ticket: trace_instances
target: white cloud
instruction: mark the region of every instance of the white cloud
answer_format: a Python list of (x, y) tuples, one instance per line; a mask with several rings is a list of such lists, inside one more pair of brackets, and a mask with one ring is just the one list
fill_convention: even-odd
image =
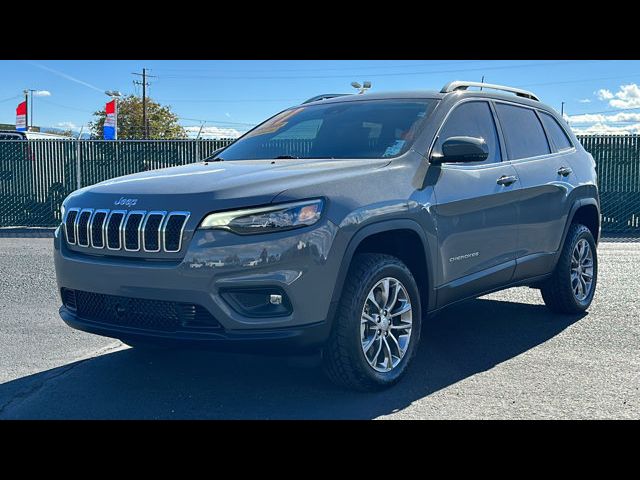
[(593, 114), (582, 114), (570, 116), (565, 115), (565, 119), (572, 124), (586, 124), (605, 123), (628, 122), (640, 122), (640, 113), (630, 112), (621, 112), (613, 115)]
[(224, 114), (227, 118), (231, 118), (231, 114), (229, 112), (225, 112)]
[(616, 98), (609, 101), (609, 105), (615, 108), (629, 108), (640, 107), (640, 87), (636, 84), (630, 84), (626, 85), (622, 85), (619, 90), (615, 95)]
[(588, 98), (584, 98), (577, 101), (580, 103), (591, 103), (591, 100)]
[(38, 90), (33, 92), (33, 96), (40, 97), (46, 97), (51, 96), (51, 92), (46, 90)]
[[(212, 126), (204, 126), (200, 135), (201, 138), (237, 138), (244, 133), (232, 128), (228, 128)], [(190, 138), (195, 138), (200, 130), (200, 126), (189, 126), (184, 128)]]
[(70, 130), (76, 130), (80, 128), (81, 127), (72, 122), (60, 122), (55, 125), (55, 126), (59, 128)]
[(614, 126), (601, 123), (597, 123), (585, 128), (572, 128), (574, 133), (583, 135), (606, 134), (617, 134), (621, 135), (628, 134), (640, 134), (640, 123), (633, 124), (622, 126)]
[(609, 100), (613, 98), (614, 96), (612, 92), (610, 90), (606, 89), (601, 89), (596, 92), (595, 93), (599, 100)]

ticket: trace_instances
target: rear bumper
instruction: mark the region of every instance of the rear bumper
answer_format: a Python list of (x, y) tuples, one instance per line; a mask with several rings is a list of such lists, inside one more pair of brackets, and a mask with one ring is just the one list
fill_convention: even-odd
[(222, 330), (213, 332), (199, 331), (188, 331), (166, 332), (103, 324), (78, 317), (75, 313), (63, 306), (59, 311), (61, 317), (66, 324), (73, 328), (90, 333), (122, 340), (139, 341), (152, 344), (191, 348), (201, 348), (230, 351), (243, 351), (272, 353), (306, 351), (312, 351), (320, 348), (329, 335), (330, 325), (327, 321), (301, 327), (238, 331), (226, 331)]

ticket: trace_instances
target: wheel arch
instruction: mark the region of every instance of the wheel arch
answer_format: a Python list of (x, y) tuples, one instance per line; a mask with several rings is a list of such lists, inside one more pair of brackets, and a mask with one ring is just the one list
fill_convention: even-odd
[[(420, 291), (423, 314), (432, 309), (435, 304), (435, 299), (433, 271), (429, 251), (429, 244), (424, 231), (417, 222), (409, 219), (394, 219), (374, 223), (363, 227), (352, 236), (343, 255), (340, 270), (332, 293), (330, 318), (333, 318), (347, 275), (354, 257), (357, 253), (364, 252), (392, 254), (404, 262), (415, 277)], [(413, 238), (411, 247), (418, 247), (418, 253), (412, 248), (406, 249), (404, 253), (393, 248), (393, 244), (397, 244), (408, 238)], [(379, 242), (379, 248), (374, 248), (375, 242)], [(412, 257), (411, 253), (417, 253), (416, 258)]]
[(570, 226), (573, 223), (578, 222), (584, 224), (591, 232), (597, 245), (600, 237), (600, 228), (601, 224), (600, 217), (600, 210), (598, 201), (594, 198), (582, 198), (575, 201), (573, 204), (565, 226), (561, 245), (563, 245)]

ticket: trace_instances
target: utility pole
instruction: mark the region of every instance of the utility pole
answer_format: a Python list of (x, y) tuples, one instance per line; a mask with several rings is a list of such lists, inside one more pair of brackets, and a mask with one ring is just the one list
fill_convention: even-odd
[(563, 100), (561, 103), (561, 117), (564, 117), (564, 106), (565, 102)]
[(132, 74), (137, 75), (142, 77), (142, 82), (134, 81), (134, 84), (142, 85), (142, 96), (143, 118), (143, 138), (147, 139), (149, 134), (147, 121), (146, 108), (146, 87), (150, 85), (147, 82), (147, 78), (157, 78), (147, 74), (147, 68), (142, 68), (142, 74), (133, 72), (135, 73)]

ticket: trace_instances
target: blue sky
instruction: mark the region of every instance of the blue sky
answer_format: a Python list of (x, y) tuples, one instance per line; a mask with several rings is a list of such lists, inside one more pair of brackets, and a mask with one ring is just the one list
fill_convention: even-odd
[(48, 91), (51, 95), (34, 98), (35, 125), (78, 129), (92, 120), (92, 112), (102, 107), (107, 98), (102, 92), (108, 88), (126, 93), (141, 93), (132, 81), (140, 79), (131, 74), (147, 67), (151, 75), (149, 93), (154, 100), (171, 105), (184, 126), (196, 128), (205, 120), (205, 130), (209, 135), (237, 134), (280, 110), (320, 93), (353, 91), (351, 81), (371, 80), (374, 91), (421, 89), (439, 90), (447, 81), (459, 79), (479, 81), (484, 74), (486, 82), (518, 86), (534, 91), (546, 103), (559, 110), (563, 100), (571, 126), (580, 132), (601, 132), (640, 133), (640, 61), (484, 60), (404, 60), (372, 61), (318, 60), (308, 61), (278, 60), (234, 61), (136, 60), (116, 61), (44, 60), (24, 61), (2, 60), (0, 64), (0, 123), (14, 123), (16, 106), (23, 90), (29, 88)]

